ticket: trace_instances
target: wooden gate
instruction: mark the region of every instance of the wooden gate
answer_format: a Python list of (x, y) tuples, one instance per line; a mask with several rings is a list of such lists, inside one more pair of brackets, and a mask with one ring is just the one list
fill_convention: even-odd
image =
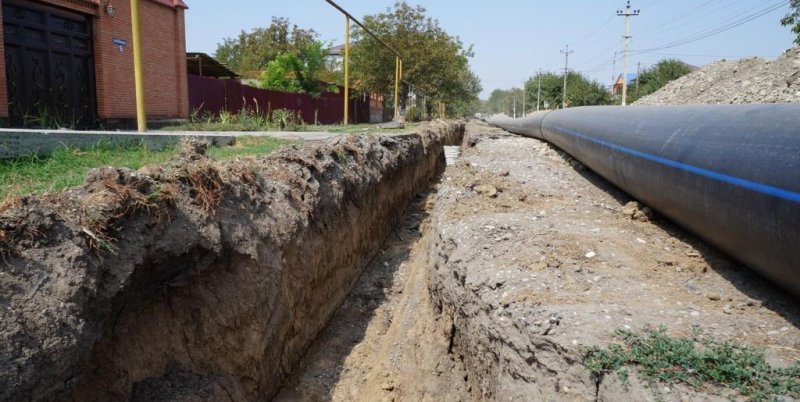
[(93, 66), (91, 21), (88, 16), (26, 2), (21, 3), (5, 0), (3, 4), (3, 22), (9, 113), (12, 126), (45, 127), (50, 128), (56, 125), (78, 128), (93, 127), (96, 122), (96, 103)]

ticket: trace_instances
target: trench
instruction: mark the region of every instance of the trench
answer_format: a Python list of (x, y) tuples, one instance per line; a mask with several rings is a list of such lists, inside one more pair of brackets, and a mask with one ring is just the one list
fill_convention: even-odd
[[(408, 205), (416, 205), (446, 164), (444, 146), (461, 144), (464, 122), (440, 122), (421, 127), (418, 133), (392, 136), (349, 136), (314, 145), (287, 149), (266, 158), (212, 162), (201, 155), (185, 154), (177, 162), (140, 171), (106, 168), (92, 172), (84, 185), (53, 198), (29, 198), (3, 211), (1, 226), (34, 233), (28, 238), (9, 238), (0, 285), (15, 313), (1, 315), (3, 340), (0, 355), (10, 356), (0, 374), (0, 400), (158, 401), (179, 400), (247, 401), (272, 399), (292, 372), (336, 312), (367, 265), (386, 262), (383, 254), (397, 239), (413, 237), (412, 230), (399, 224), (421, 225), (409, 220)], [(109, 252), (97, 248), (97, 231), (107, 230)], [(389, 287), (388, 278), (378, 278), (380, 291)], [(169, 196), (152, 198), (154, 188)], [(92, 230), (86, 229), (91, 216)]]

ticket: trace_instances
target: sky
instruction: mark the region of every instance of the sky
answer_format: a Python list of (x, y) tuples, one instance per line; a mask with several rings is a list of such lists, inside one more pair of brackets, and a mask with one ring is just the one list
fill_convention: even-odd
[[(569, 68), (607, 85), (612, 85), (614, 75), (622, 72), (622, 39), (625, 29), (625, 18), (616, 15), (617, 10), (625, 10), (625, 0), (562, 0), (554, 1), (532, 0), (408, 0), (408, 4), (425, 6), (428, 15), (438, 20), (442, 28), (474, 48), (475, 56), (470, 62), (472, 69), (481, 78), (484, 100), (495, 89), (508, 89), (522, 86), (522, 82), (540, 69), (562, 73), (565, 65), (564, 49), (570, 47)], [(665, 58), (677, 58), (697, 67), (718, 60), (751, 57), (775, 58), (792, 46), (793, 36), (788, 27), (780, 26), (779, 19), (789, 11), (788, 0), (631, 0), (632, 9), (640, 10), (639, 16), (631, 17), (631, 42), (628, 72), (635, 72), (640, 62), (643, 69)], [(212, 53), (223, 38), (236, 36), (242, 30), (268, 26), (273, 16), (284, 17), (300, 27), (314, 29), (323, 41), (341, 44), (344, 40), (344, 16), (323, 0), (184, 0), (190, 8), (186, 13), (187, 51)], [(338, 4), (358, 18), (385, 11), (395, 0), (337, 0)]]

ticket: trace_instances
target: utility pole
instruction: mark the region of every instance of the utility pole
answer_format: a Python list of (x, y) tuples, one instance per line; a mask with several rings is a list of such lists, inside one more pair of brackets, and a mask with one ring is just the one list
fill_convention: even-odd
[(614, 53), (612, 67), (612, 88), (615, 86), (617, 78), (616, 73), (616, 68), (617, 54), (620, 52), (615, 51)]
[(638, 97), (639, 90), (639, 88), (641, 69), (641, 62), (638, 62), (637, 65), (637, 71), (636, 82), (635, 93)]
[(526, 109), (526, 91), (527, 81), (523, 81), (522, 98), (522, 117), (526, 116), (525, 115)]
[(569, 55), (575, 52), (569, 50), (569, 45), (566, 45), (566, 50), (560, 52), (565, 55), (565, 59), (564, 78), (563, 86), (562, 101), (562, 109), (566, 108), (566, 101), (567, 81), (568, 71), (569, 73), (568, 63)]
[(515, 118), (517, 117), (516, 110), (516, 105), (517, 105), (515, 93), (514, 89), (512, 87), (511, 93), (513, 101), (513, 117)]
[(630, 31), (630, 16), (639, 16), (640, 10), (631, 10), (630, 0), (627, 0), (626, 11), (618, 10), (617, 12), (617, 16), (624, 16), (626, 20), (625, 34), (623, 37), (624, 46), (623, 53), (623, 76), (622, 99), (622, 105), (625, 106), (627, 101), (627, 67), (629, 43), (631, 38)]
[(540, 109), (541, 88), (541, 82), (542, 70), (540, 67), (539, 71), (538, 78), (537, 101), (537, 109), (535, 110), (539, 111)]

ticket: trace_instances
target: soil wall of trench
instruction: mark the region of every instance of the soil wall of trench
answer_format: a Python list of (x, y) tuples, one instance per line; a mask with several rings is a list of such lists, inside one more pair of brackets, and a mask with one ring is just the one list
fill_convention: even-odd
[(164, 165), (133, 170), (105, 168), (92, 171), (84, 185), (56, 195), (26, 197), (5, 202), (0, 209), (0, 401), (78, 400), (83, 401), (119, 400), (240, 401), (269, 400), (326, 323), (359, 274), (385, 240), (413, 196), (444, 167), (443, 145), (460, 143), (465, 124), (458, 122), (441, 122), (422, 127), (417, 134), (393, 136), (347, 136), (318, 145), (284, 149), (271, 156), (216, 162), (204, 157), (201, 146), (186, 150), (180, 158)]

